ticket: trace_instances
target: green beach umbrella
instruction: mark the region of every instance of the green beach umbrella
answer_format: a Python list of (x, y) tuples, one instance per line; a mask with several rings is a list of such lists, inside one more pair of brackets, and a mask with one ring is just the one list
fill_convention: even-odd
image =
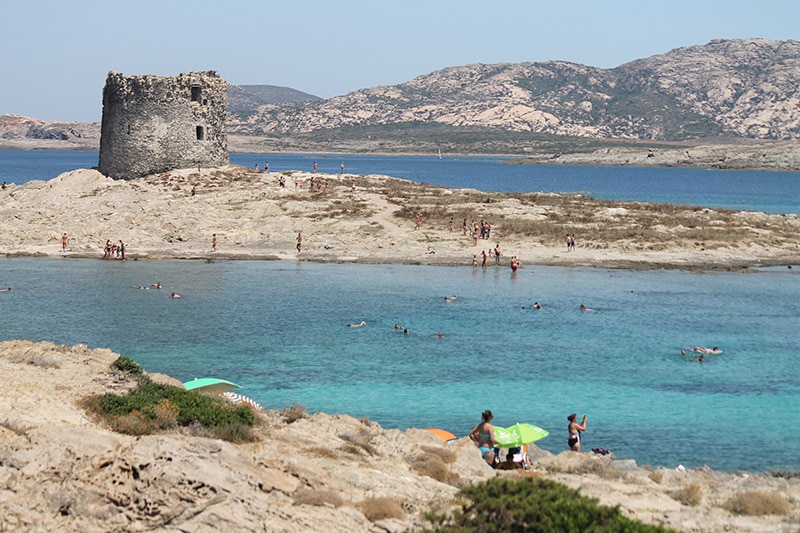
[(520, 446), (537, 441), (548, 436), (549, 432), (537, 426), (526, 423), (518, 423), (507, 428), (494, 426), (495, 439), (500, 443), (500, 447), (509, 448)]
[(188, 390), (193, 390), (197, 392), (210, 393), (222, 393), (240, 388), (238, 385), (223, 379), (213, 378), (201, 378), (188, 381), (183, 383), (184, 387)]

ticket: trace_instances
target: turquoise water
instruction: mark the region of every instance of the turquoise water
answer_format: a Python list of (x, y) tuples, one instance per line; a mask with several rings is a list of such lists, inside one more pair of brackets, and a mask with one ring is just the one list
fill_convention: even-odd
[[(0, 338), (42, 340), (110, 348), (139, 362), (150, 372), (164, 372), (184, 381), (197, 377), (222, 377), (242, 385), (241, 392), (273, 409), (299, 403), (314, 411), (337, 412), (369, 417), (387, 427), (441, 427), (463, 436), (486, 408), (493, 410), (498, 426), (530, 421), (552, 432), (539, 446), (555, 452), (566, 449), (566, 416), (573, 411), (590, 417), (583, 447), (609, 447), (617, 456), (656, 466), (708, 466), (723, 470), (800, 470), (800, 372), (796, 371), (800, 342), (800, 270), (774, 268), (751, 274), (657, 271), (637, 272), (584, 268), (523, 266), (514, 276), (507, 267), (473, 268), (394, 265), (317, 264), (302, 262), (250, 262), (114, 261), (0, 258), (0, 286), (13, 286), (12, 292), (0, 293)], [(725, 352), (702, 363), (689, 362), (678, 351), (697, 345), (720, 346)], [(159, 281), (163, 290), (134, 288)], [(541, 311), (520, 310), (536, 301), (542, 304)], [(396, 323), (409, 328), (409, 336), (392, 328)], [(363, 320), (367, 326), (349, 329), (346, 324)], [(445, 303), (444, 296), (456, 294), (457, 300)], [(580, 312), (582, 302), (594, 311)], [(172, 290), (183, 298), (169, 299)]]

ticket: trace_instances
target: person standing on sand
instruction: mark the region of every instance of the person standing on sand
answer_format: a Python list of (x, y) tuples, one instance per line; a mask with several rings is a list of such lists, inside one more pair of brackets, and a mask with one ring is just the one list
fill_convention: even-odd
[(119, 245), (117, 249), (118, 256), (120, 256), (121, 260), (124, 261), (125, 259), (125, 245), (123, 241), (119, 239)]
[(316, 173), (317, 171), (317, 162), (314, 162), (313, 165), (313, 172)]
[(300, 254), (301, 253), (302, 237), (301, 233), (299, 232), (298, 231), (296, 242), (296, 249), (298, 254)]
[(67, 252), (68, 236), (66, 232), (62, 234), (61, 242), (62, 248), (62, 252)]
[(212, 233), (212, 251), (215, 252), (217, 251), (217, 237), (215, 232), (213, 235)]
[(449, 231), (451, 234), (454, 230), (454, 222), (453, 217), (450, 217), (449, 222)]
[(420, 229), (421, 221), (421, 213), (418, 212), (416, 215), (416, 221), (415, 230), (419, 230)]
[(494, 250), (495, 260), (495, 264), (498, 265), (500, 264), (500, 258), (502, 254), (502, 251), (498, 242)]
[(586, 430), (586, 425), (587, 419), (586, 415), (583, 415), (582, 423), (578, 424), (576, 421), (577, 415), (574, 413), (567, 417), (569, 422), (568, 427), (568, 444), (571, 451), (580, 452), (581, 444), (581, 440), (580, 433)]

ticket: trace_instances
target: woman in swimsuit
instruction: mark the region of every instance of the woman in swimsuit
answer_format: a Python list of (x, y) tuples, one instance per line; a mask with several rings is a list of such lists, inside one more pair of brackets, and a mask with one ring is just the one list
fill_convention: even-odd
[(495, 438), (494, 433), (494, 429), (491, 423), (493, 416), (491, 410), (485, 410), (482, 414), (482, 421), (473, 428), (469, 435), (470, 439), (474, 441), (479, 447), (483, 458), (490, 466), (494, 466), (496, 462), (496, 458), (494, 448), (500, 444)]
[(583, 415), (582, 423), (578, 424), (576, 421), (577, 415), (574, 413), (567, 417), (569, 422), (568, 429), (568, 444), (571, 451), (580, 452), (580, 432), (585, 431), (586, 429), (586, 415)]

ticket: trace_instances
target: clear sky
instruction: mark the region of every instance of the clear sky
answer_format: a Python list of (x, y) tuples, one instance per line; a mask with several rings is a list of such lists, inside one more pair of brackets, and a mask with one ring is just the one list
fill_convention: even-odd
[(480, 63), (564, 60), (606, 69), (681, 47), (702, 44), (716, 38), (742, 38), (759, 37), (778, 40), (800, 39), (800, 0), (495, 0), (406, 0), (402, 1), (304, 0), (0, 0), (0, 114), (10, 113), (47, 120), (99, 121), (102, 114), (102, 90), (107, 73), (174, 75), (197, 70), (215, 70), (232, 84), (265, 84), (289, 87), (326, 98), (373, 86), (397, 84), (444, 67)]

